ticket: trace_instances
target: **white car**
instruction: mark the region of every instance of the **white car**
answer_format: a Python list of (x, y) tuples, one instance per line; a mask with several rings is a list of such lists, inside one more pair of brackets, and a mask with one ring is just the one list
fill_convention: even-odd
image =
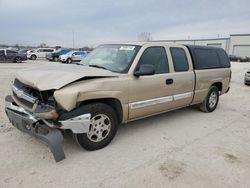
[(45, 58), (47, 53), (51, 53), (55, 51), (55, 49), (51, 48), (37, 48), (39, 49), (32, 50), (27, 52), (27, 58), (29, 59), (36, 60), (38, 58)]
[(59, 61), (65, 63), (79, 62), (81, 61), (87, 56), (88, 52), (84, 51), (70, 51), (69, 53), (62, 55), (59, 56)]

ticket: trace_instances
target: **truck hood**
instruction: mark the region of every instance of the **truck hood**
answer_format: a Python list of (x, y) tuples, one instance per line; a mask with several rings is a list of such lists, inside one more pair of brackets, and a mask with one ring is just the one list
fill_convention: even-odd
[(43, 67), (25, 69), (15, 73), (15, 77), (20, 81), (25, 84), (38, 89), (41, 91), (55, 89), (59, 89), (66, 85), (83, 78), (90, 79), (96, 78), (111, 77), (116, 77), (120, 75), (119, 73), (115, 73), (107, 70), (87, 66), (79, 65), (66, 65), (60, 64), (62, 65), (42, 66)]

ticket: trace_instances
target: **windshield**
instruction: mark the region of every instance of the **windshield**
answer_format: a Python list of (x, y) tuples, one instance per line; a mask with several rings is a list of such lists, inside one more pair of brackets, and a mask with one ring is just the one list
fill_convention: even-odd
[(80, 64), (85, 65), (101, 68), (109, 70), (113, 72), (125, 73), (128, 72), (128, 71), (133, 60), (140, 48), (139, 46), (127, 45), (101, 45), (93, 50)]

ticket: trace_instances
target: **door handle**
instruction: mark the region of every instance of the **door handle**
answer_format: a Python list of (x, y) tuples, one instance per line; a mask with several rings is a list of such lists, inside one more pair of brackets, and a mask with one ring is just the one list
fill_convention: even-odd
[(173, 79), (166, 79), (166, 85), (174, 84), (173, 83)]

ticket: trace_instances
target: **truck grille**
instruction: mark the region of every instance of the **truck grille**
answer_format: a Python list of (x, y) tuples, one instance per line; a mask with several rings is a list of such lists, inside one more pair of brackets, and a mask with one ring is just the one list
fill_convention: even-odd
[(36, 101), (40, 99), (40, 92), (37, 90), (26, 85), (19, 81), (20, 80), (15, 79), (14, 84), (12, 86), (12, 91), (14, 99), (17, 100), (16, 102), (22, 105), (30, 110), (32, 110), (36, 102)]

